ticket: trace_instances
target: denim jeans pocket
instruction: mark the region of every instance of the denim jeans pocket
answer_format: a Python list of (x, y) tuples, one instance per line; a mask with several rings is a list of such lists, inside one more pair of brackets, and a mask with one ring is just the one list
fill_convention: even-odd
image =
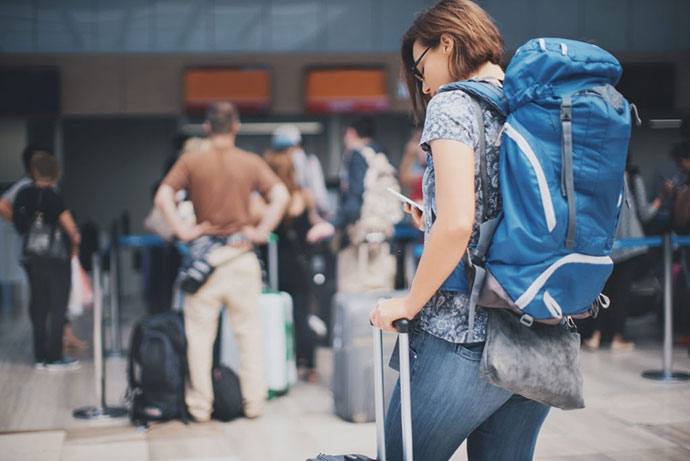
[[(413, 331), (409, 336), (409, 349), (410, 371), (413, 372), (416, 359), (424, 338), (425, 333), (413, 330)], [(399, 339), (398, 339), (391, 355), (389, 363), (389, 367), (399, 372)]]
[(456, 354), (463, 358), (468, 360), (477, 362), (481, 360), (482, 355), (484, 347), (485, 342), (477, 342), (479, 343), (474, 343), (456, 344)]

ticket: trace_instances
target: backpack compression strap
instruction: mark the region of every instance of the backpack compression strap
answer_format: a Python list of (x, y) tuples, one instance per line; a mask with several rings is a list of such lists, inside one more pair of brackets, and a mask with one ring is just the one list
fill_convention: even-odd
[(572, 249), (575, 244), (576, 220), (576, 209), (574, 185), (573, 162), (572, 112), (572, 101), (570, 96), (564, 96), (562, 100), (560, 111), (560, 117), (562, 129), (562, 143), (561, 190), (562, 194), (567, 198), (568, 210), (568, 225), (566, 239), (566, 247)]

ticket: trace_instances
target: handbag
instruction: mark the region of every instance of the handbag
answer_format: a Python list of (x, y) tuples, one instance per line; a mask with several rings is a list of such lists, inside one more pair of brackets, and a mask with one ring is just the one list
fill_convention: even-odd
[[(69, 257), (69, 252), (62, 233), (57, 223), (53, 224), (46, 222), (45, 217), (43, 212), (37, 211), (35, 214), (25, 237), (23, 247), (23, 256), (27, 258), (36, 257), (40, 257), (67, 261)], [(40, 209), (43, 192), (39, 193), (38, 209)]]
[(505, 309), (487, 309), (489, 314), (486, 341), (480, 365), (480, 375), (483, 380), (529, 399), (564, 410), (584, 408), (583, 381), (579, 360), (580, 336), (570, 321), (563, 322), (559, 325), (548, 325), (535, 322), (531, 327), (524, 326), (517, 315)]

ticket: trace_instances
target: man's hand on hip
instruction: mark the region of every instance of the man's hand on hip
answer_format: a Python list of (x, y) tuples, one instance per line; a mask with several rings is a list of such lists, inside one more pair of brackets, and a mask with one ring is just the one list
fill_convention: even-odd
[(187, 226), (185, 225), (176, 230), (176, 234), (178, 239), (184, 242), (192, 241), (208, 233), (212, 225), (208, 222), (204, 222), (193, 226)]
[(242, 230), (242, 234), (250, 240), (253, 244), (260, 245), (267, 243), (270, 233), (259, 227), (245, 226)]

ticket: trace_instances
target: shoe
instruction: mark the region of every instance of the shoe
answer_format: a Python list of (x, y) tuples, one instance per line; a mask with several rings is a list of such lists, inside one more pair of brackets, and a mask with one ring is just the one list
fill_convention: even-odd
[(76, 359), (71, 357), (65, 356), (63, 359), (49, 362), (45, 364), (46, 369), (50, 371), (60, 371), (75, 370), (81, 367), (80, 362)]
[(71, 326), (66, 326), (64, 330), (63, 337), (63, 348), (79, 351), (86, 349), (87, 345), (86, 341), (82, 340), (75, 335)]
[(243, 407), (244, 412), (244, 416), (248, 419), (254, 419), (258, 417), (262, 414), (263, 410), (263, 402), (249, 402), (245, 401)]
[(582, 345), (585, 350), (591, 351), (595, 351), (599, 350), (601, 343), (601, 332), (595, 331), (590, 338), (583, 341)]
[(43, 361), (36, 361), (34, 364), (34, 369), (39, 370), (45, 370), (46, 368), (46, 363)]
[(311, 384), (319, 383), (320, 377), (318, 373), (315, 369), (311, 368), (300, 368), (298, 371), (299, 378)]
[(629, 352), (635, 350), (635, 344), (629, 341), (625, 341), (621, 339), (614, 339), (611, 343), (611, 350), (617, 352)]
[(306, 375), (306, 381), (311, 384), (315, 384), (319, 382), (320, 381), (320, 377), (317, 371), (315, 370), (309, 370)]

